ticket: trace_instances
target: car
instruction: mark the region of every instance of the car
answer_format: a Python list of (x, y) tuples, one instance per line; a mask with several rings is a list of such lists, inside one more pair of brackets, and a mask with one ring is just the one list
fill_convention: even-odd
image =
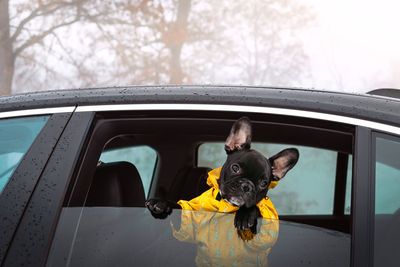
[[(133, 86), (129, 87), (70, 90), (24, 94), (0, 98), (0, 262), (2, 266), (167, 266), (213, 265), (328, 266), (398, 266), (400, 245), (400, 99), (370, 94), (351, 94), (301, 89), (231, 86)], [(145, 199), (161, 197), (174, 201), (193, 198), (206, 189), (207, 172), (222, 165), (226, 157), (223, 144), (233, 122), (244, 115), (250, 118), (254, 129), (253, 146), (267, 157), (289, 145), (300, 150), (300, 158), (296, 166), (278, 185), (268, 193), (279, 214), (280, 221), (259, 220), (259, 231), (251, 241), (239, 240), (233, 229), (232, 214), (175, 210), (164, 220), (153, 218), (144, 205)]]

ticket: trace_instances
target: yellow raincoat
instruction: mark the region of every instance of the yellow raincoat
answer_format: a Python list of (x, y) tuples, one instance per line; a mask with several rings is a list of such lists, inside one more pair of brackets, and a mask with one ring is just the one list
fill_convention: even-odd
[[(239, 208), (222, 199), (218, 200), (216, 199), (219, 192), (219, 188), (217, 180), (219, 179), (222, 167), (220, 167), (210, 171), (208, 174), (207, 183), (211, 188), (197, 197), (189, 201), (181, 200), (177, 202), (182, 208), (184, 210), (188, 210), (197, 211), (201, 210), (218, 212), (229, 213), (236, 212)], [(271, 200), (267, 197), (266, 197), (256, 204), (260, 212), (262, 217), (266, 219), (278, 219), (278, 214)], [(274, 181), (270, 183), (269, 189), (273, 188), (277, 185), (278, 181)]]
[(252, 240), (245, 241), (240, 238), (234, 226), (234, 215), (226, 213), (217, 213), (202, 211), (194, 211), (182, 210), (181, 223), (179, 230), (172, 225), (173, 236), (180, 241), (196, 244), (197, 250), (195, 260), (196, 266), (238, 266), (242, 267), (251, 266), (267, 266), (269, 253), (270, 253), (278, 238), (279, 230), (279, 220), (260, 219), (259, 224), (260, 227), (258, 232)]
[[(181, 224), (179, 230), (173, 228), (173, 235), (177, 240), (197, 244), (197, 254), (195, 260), (197, 266), (268, 266), (268, 256), (278, 237), (279, 229), (279, 223), (277, 211), (270, 199), (266, 197), (256, 204), (263, 218), (260, 222), (258, 233), (246, 241), (238, 235), (234, 225), (234, 215), (226, 213), (233, 213), (237, 211), (238, 207), (232, 205), (223, 199), (219, 200), (216, 199), (219, 192), (219, 187), (217, 181), (220, 178), (221, 168), (217, 168), (208, 173), (207, 183), (211, 188), (199, 196), (189, 201), (181, 200), (177, 203), (182, 207)], [(272, 188), (276, 186), (278, 182), (272, 182), (268, 188)]]

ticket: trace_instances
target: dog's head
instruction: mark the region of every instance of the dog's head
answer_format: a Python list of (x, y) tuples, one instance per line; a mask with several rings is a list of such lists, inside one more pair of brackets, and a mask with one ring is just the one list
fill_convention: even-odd
[(222, 168), (220, 179), (218, 180), (220, 189), (221, 197), (230, 203), (239, 207), (244, 206), (248, 208), (253, 206), (266, 196), (270, 182), (275, 181), (282, 179), (286, 174), (298, 161), (299, 153), (297, 149), (293, 148), (289, 148), (282, 151), (268, 159), (257, 151), (250, 148), (251, 144), (252, 130), (250, 122), (248, 118), (242, 117), (234, 123), (225, 144), (225, 149), (227, 153), (227, 159)]

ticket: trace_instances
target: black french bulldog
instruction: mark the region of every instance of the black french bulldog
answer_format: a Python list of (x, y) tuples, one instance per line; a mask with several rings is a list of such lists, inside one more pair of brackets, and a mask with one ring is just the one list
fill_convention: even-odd
[[(250, 148), (252, 133), (251, 123), (247, 117), (242, 117), (234, 123), (225, 144), (225, 148), (227, 155), (227, 159), (222, 168), (220, 177), (218, 181), (220, 192), (220, 197), (235, 206), (240, 207), (235, 215), (234, 221), (235, 227), (239, 230), (250, 229), (255, 234), (256, 223), (260, 213), (256, 205), (261, 200), (266, 197), (270, 183), (282, 179), (289, 170), (297, 163), (299, 156), (298, 150), (294, 148), (289, 148), (282, 151), (268, 159), (257, 151)], [(176, 203), (159, 199), (151, 199), (146, 202), (146, 206), (155, 218), (165, 218), (171, 213), (173, 208), (182, 208)]]

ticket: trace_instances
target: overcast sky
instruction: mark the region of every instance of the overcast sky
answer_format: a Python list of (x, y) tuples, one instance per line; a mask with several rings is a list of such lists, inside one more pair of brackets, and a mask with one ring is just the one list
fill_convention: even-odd
[(310, 28), (304, 38), (307, 51), (310, 56), (312, 67), (314, 87), (324, 89), (346, 91), (365, 92), (378, 87), (392, 87), (400, 88), (400, 36), (399, 32), (400, 20), (400, 1), (390, 0), (371, 1), (365, 0), (346, 0), (326, 1), (312, 0), (316, 8), (318, 25)]
[[(246, 70), (254, 67), (254, 61), (258, 59), (259, 73), (264, 73), (263, 64), (268, 61), (269, 54), (263, 50), (263, 46), (269, 45), (269, 37), (259, 38), (259, 56), (255, 57), (251, 45), (251, 34), (253, 20), (236, 21), (235, 11), (219, 19), (232, 23), (222, 32), (221, 39), (231, 38), (233, 47), (239, 47), (229, 52), (209, 49), (207, 45), (184, 44), (181, 59), (182, 70), (191, 77), (183, 83), (208, 84), (232, 84), (276, 86), (310, 88), (325, 90), (362, 93), (378, 88), (400, 88), (400, 36), (399, 32), (400, 20), (400, 1), (392, 0), (369, 1), (365, 0), (339, 0), (331, 1), (309, 0), (304, 2), (296, 1), (289, 2), (309, 6), (313, 17), (312, 22), (296, 30), (295, 36), (288, 36), (288, 44), (294, 37), (301, 51), (287, 54), (273, 53), (281, 74), (295, 70), (295, 74), (280, 78), (255, 75), (253, 82), (249, 83)], [(108, 42), (97, 42), (99, 28), (92, 24), (77, 23), (65, 28), (57, 30), (58, 40), (50, 36), (43, 41), (43, 45), (31, 48), (38, 55), (35, 69), (29, 69), (26, 61), (17, 60), (18, 76), (14, 80), (13, 93), (61, 88), (109, 86), (121, 86), (131, 84), (158, 84), (150, 79), (144, 79), (140, 71), (132, 77), (128, 77), (139, 69), (141, 62), (149, 59), (144, 57), (151, 54), (151, 46), (135, 48), (136, 57), (122, 59), (129, 63), (137, 61), (139, 65), (132, 64), (119, 72), (128, 74), (119, 75), (116, 70), (122, 66), (114, 47), (108, 47)], [(203, 2), (193, 1), (188, 21), (198, 19), (200, 27), (206, 24), (201, 18), (207, 11), (207, 5), (217, 10), (220, 2), (211, 0)], [(127, 36), (134, 34), (130, 31), (116, 33), (111, 30), (112, 41), (117, 43), (119, 39), (129, 43)], [(259, 7), (268, 2), (254, 0), (246, 2), (249, 10), (253, 8), (262, 13), (265, 9)], [(88, 75), (82, 76), (74, 66), (69, 62), (71, 58), (76, 61), (82, 60), (84, 68)], [(233, 62), (230, 58), (247, 57), (250, 53), (249, 66), (241, 68), (240, 60)], [(267, 31), (271, 20), (270, 13), (265, 13), (264, 20), (260, 28)], [(222, 53), (226, 53), (227, 62), (221, 61), (213, 65), (208, 63)], [(176, 1), (162, 1), (165, 8), (173, 6)], [(167, 84), (169, 78), (164, 78), (158, 83)], [(152, 67), (157, 66), (157, 61), (149, 61)], [(40, 22), (30, 25), (39, 29)], [(39, 69), (44, 64), (50, 71)], [(292, 56), (298, 61), (292, 63)], [(22, 14), (20, 20), (28, 14)], [(298, 75), (297, 71), (307, 75)], [(301, 17), (297, 12), (294, 17)], [(91, 53), (91, 57), (84, 58)], [(169, 61), (164, 59), (164, 64)], [(249, 40), (250, 45), (245, 43)], [(272, 71), (268, 69), (267, 74)]]

